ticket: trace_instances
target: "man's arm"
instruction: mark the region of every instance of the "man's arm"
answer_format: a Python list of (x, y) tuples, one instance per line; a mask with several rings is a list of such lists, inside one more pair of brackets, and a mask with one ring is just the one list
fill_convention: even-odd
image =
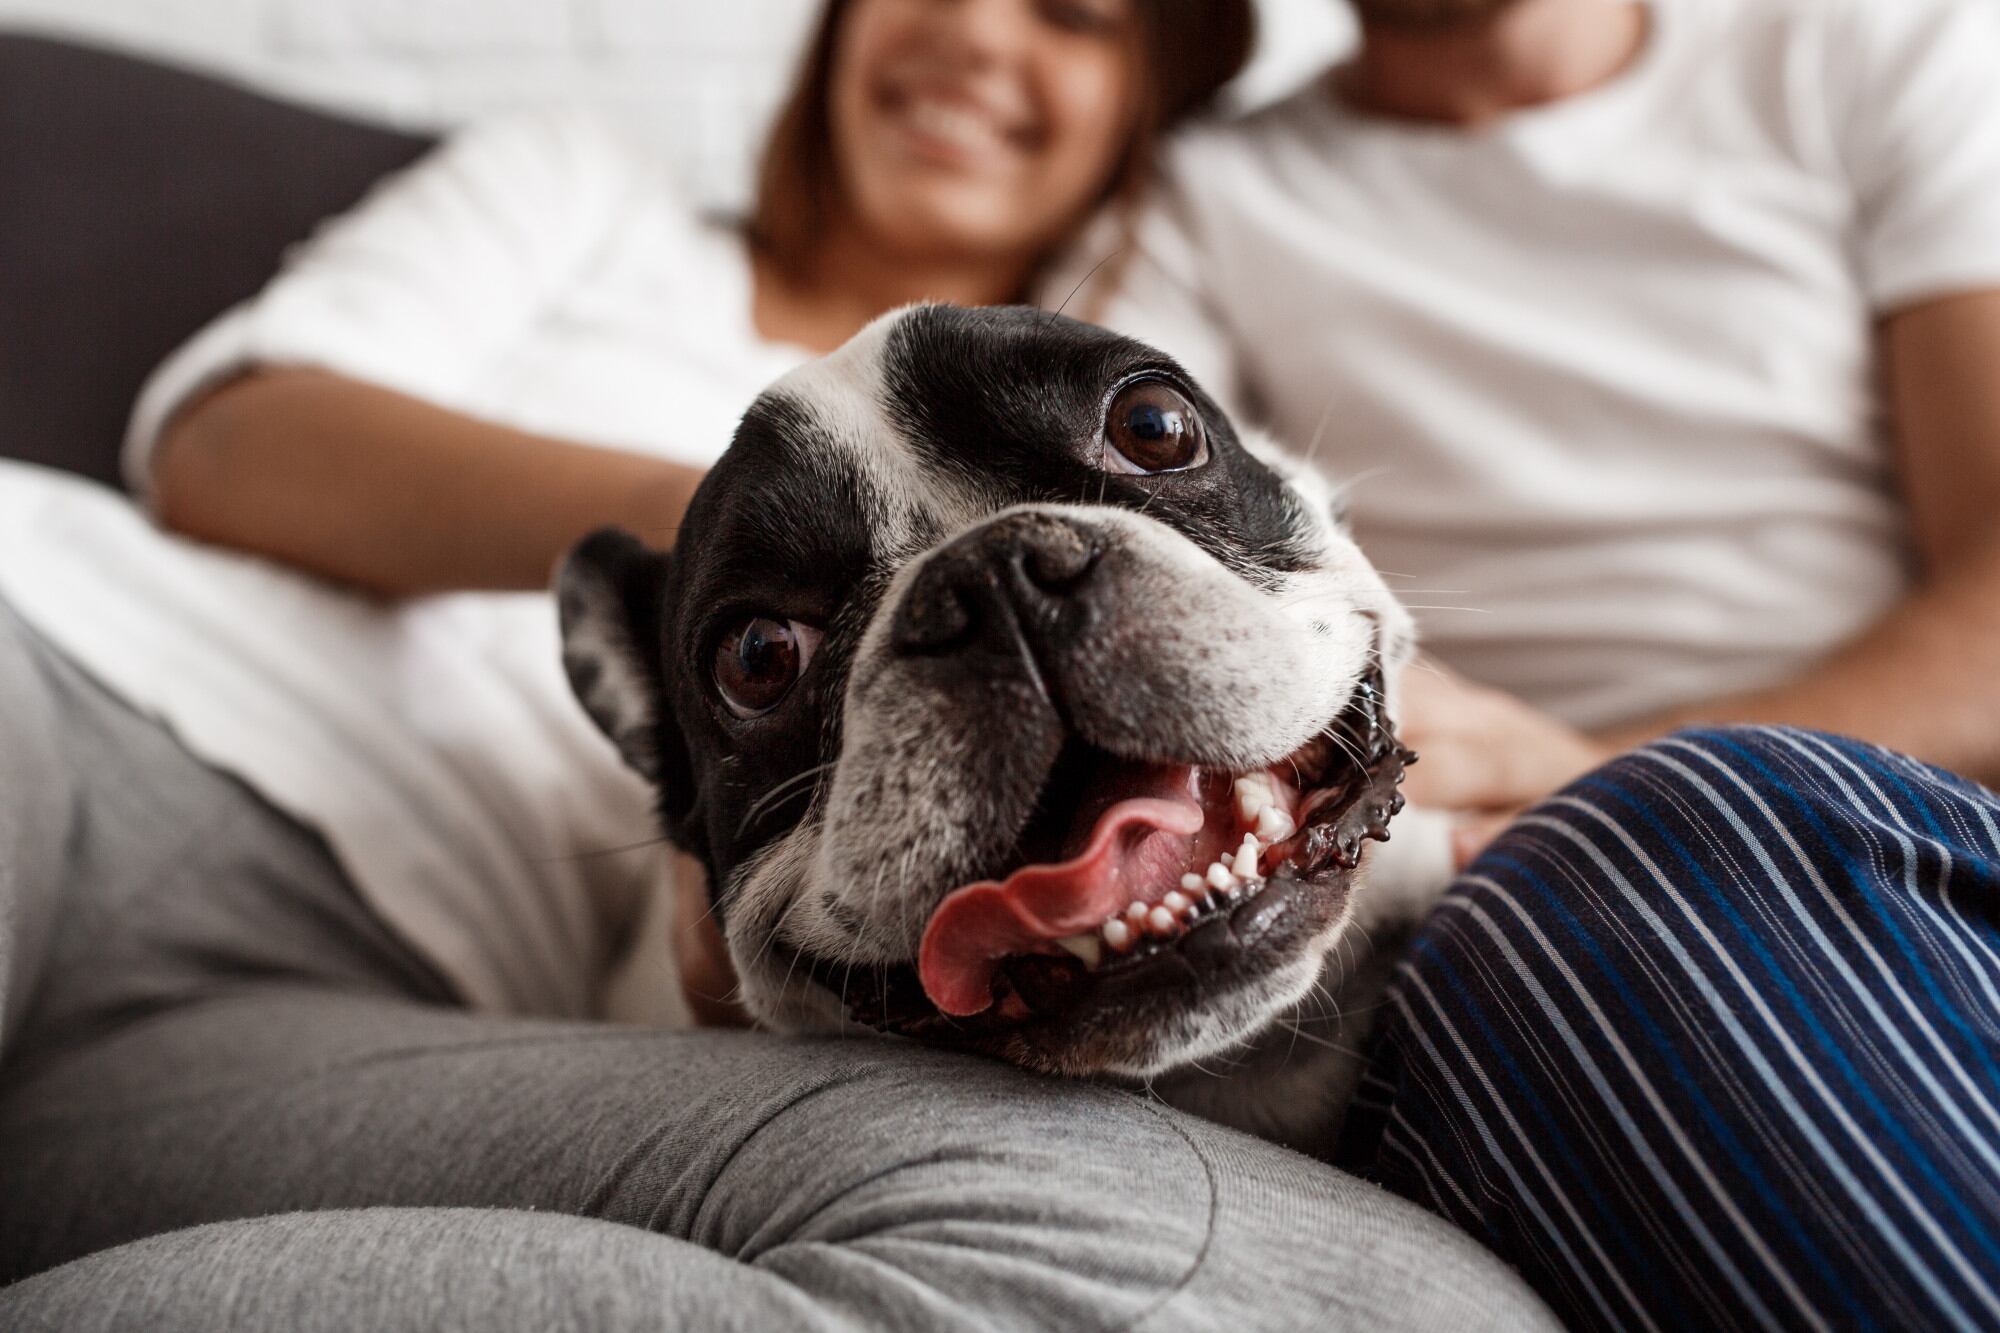
[(1918, 583), (1912, 595), (1858, 638), (1803, 676), (1779, 687), (1680, 708), (1603, 738), (1618, 749), (1685, 724), (1740, 721), (1797, 725), (1856, 735), (1991, 784), (2000, 784), (2000, 290), (1940, 298), (1888, 317), (1882, 329), (1883, 355), (1902, 488), (1918, 562)]
[(1405, 737), (1424, 757), (1404, 789), (1412, 801), (1461, 813), (1458, 859), (1462, 867), (1522, 807), (1552, 792), (1613, 754), (1682, 726), (1719, 722), (1787, 724), (1859, 736), (1992, 785), (2000, 785), (2000, 290), (1921, 303), (1891, 317), (1883, 324), (1883, 360), (1897, 445), (1900, 487), (1910, 516), (1919, 574), (1914, 592), (1867, 631), (1802, 676), (1774, 688), (1692, 704), (1598, 736), (1586, 736), (1512, 698), (1434, 669), (1413, 671), (1405, 680)]

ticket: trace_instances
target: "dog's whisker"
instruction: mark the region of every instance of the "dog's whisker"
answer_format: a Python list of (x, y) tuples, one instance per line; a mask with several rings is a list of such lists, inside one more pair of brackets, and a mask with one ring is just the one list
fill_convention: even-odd
[[(760, 966), (771, 950), (778, 945), (784, 927), (794, 911), (798, 910), (806, 901), (805, 896), (795, 891), (791, 898), (772, 921), (751, 963), (752, 968)], [(798, 950), (792, 949), (792, 968), (788, 969), (786, 977), (778, 989), (781, 996), (790, 985), (791, 970), (795, 969), (800, 956)]]
[(1291, 1035), (1291, 1040), (1287, 1046), (1285, 1054), (1281, 1063), (1286, 1064), (1290, 1063), (1296, 1050), (1296, 1046), (1299, 1035), (1299, 1027), (1295, 1024), (1281, 1018), (1278, 1021), (1280, 1025), (1289, 1028)]
[[(1365, 575), (1342, 575), (1342, 581), (1332, 588), (1302, 594), (1279, 605), (1291, 605), (1313, 600), (1327, 600), (1352, 596), (1355, 592), (1366, 590), (1370, 582)], [(1400, 588), (1396, 593), (1398, 598), (1404, 595), (1465, 595), (1471, 590), (1464, 588), (1440, 588)]]
[(1342, 390), (1337, 388), (1327, 396), (1311, 439), (1300, 460), (1306, 466), (1311, 466), (1324, 440), (1333, 410), (1344, 395)]
[(1365, 770), (1368, 765), (1367, 758), (1353, 742), (1336, 731), (1329, 730), (1319, 733), (1338, 748), (1360, 768)]
[(834, 768), (836, 762), (830, 761), (801, 771), (781, 781), (749, 807), (739, 824), (737, 832), (739, 837), (751, 827), (758, 818), (782, 800), (797, 794), (803, 786), (809, 784), (820, 775)]
[(1325, 1038), (1304, 1030), (1304, 1026), (1281, 1018), (1280, 1024), (1288, 1028), (1295, 1039), (1357, 1059), (1362, 1058), (1362, 1052), (1356, 1048)]
[(664, 834), (624, 844), (601, 848), (591, 848), (532, 859), (531, 864), (542, 865), (566, 864), (595, 859), (615, 857), (646, 849), (672, 845), (670, 838)]
[(1091, 268), (1073, 287), (1058, 307), (1049, 316), (1047, 323), (1052, 324), (1055, 317), (1061, 316), (1070, 302), (1097, 274), (1103, 268), (1122, 253), (1128, 247), (1115, 247), (1095, 264)]
[(1344, 500), (1347, 493), (1370, 481), (1392, 474), (1397, 469), (1391, 464), (1386, 464), (1343, 478), (1336, 488), (1337, 495)]

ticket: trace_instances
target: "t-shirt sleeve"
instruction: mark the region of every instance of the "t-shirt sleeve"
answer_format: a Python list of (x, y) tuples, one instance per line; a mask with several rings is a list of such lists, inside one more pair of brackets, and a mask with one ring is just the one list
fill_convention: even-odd
[(1866, 291), (1877, 310), (1885, 311), (1951, 292), (2000, 287), (2000, 5), (1989, 0), (1852, 0), (1836, 8), (1829, 30), (1827, 85), (1838, 102), (1835, 125), (1841, 152), (1858, 201), (1858, 258)]
[(608, 129), (583, 116), (566, 114), (504, 118), (460, 132), (412, 166), (381, 181), (357, 207), (326, 224), (288, 255), (278, 275), (259, 294), (218, 317), (162, 363), (140, 392), (127, 432), (123, 467), (134, 495), (149, 495), (152, 456), (160, 435), (177, 410), (201, 393), (254, 366), (288, 366), (324, 369), (450, 405), (486, 362), (533, 323), (551, 297), (610, 233), (637, 175), (631, 154)]

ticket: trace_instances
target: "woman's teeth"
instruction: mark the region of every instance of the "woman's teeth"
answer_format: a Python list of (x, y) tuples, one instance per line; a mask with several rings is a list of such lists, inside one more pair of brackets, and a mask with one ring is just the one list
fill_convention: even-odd
[(989, 116), (956, 103), (930, 98), (917, 98), (909, 102), (904, 112), (905, 121), (920, 133), (967, 150), (976, 151), (1001, 146), (1006, 137)]

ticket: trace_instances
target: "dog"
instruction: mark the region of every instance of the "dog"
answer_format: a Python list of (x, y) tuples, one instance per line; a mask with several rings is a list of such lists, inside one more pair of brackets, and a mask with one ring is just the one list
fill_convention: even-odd
[(583, 708), (654, 789), (663, 830), (708, 869), (711, 902), (753, 1018), (782, 1033), (865, 1028), (986, 1054), (1044, 1073), (1144, 1082), (1169, 1102), (1310, 1151), (1327, 1152), (1360, 1069), (1355, 1053), (1401, 937), (1434, 889), (1367, 881), (1369, 843), (1387, 839), (1408, 752), (1393, 730), (1394, 681), (1414, 650), (1412, 621), (1340, 524), (1328, 484), (1238, 429), (1172, 359), (1136, 341), (1041, 310), (920, 305), (893, 312), (761, 394), (692, 501), (672, 556), (617, 531), (596, 532), (570, 553), (557, 578), (565, 670)]

